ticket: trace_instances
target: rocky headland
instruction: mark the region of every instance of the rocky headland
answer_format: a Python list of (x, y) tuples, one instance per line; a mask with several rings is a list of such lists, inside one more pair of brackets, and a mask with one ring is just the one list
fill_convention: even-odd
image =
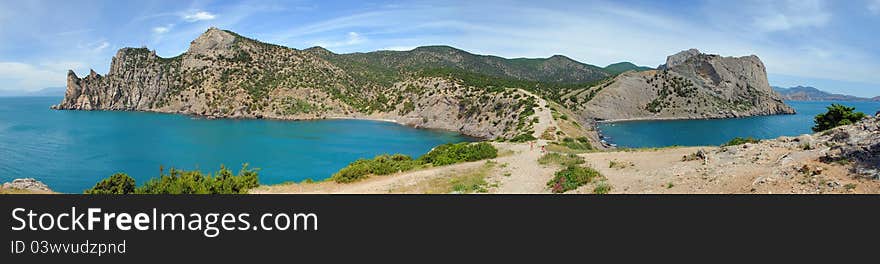
[(564, 104), (576, 110), (585, 119), (612, 121), (625, 120), (702, 119), (729, 118), (763, 115), (793, 114), (794, 110), (783, 102), (780, 96), (772, 90), (768, 82), (765, 66), (757, 56), (733, 57), (724, 57), (717, 55), (704, 54), (695, 49), (691, 49), (669, 56), (666, 64), (659, 66), (657, 70), (639, 71), (629, 71), (599, 85), (586, 89), (576, 90), (562, 97)]
[(147, 48), (123, 48), (113, 57), (109, 71), (105, 76), (92, 71), (84, 78), (68, 71), (66, 97), (53, 109), (144, 111), (187, 114), (209, 118), (267, 118), (292, 120), (338, 118), (355, 118), (388, 120), (415, 127), (446, 129), (485, 139), (508, 139), (527, 134), (543, 134), (533, 128), (537, 112), (550, 110), (536, 101), (556, 102), (574, 114), (586, 128), (595, 120), (623, 119), (716, 118), (793, 113), (768, 86), (764, 66), (756, 56), (730, 58), (704, 54), (692, 49), (669, 57), (667, 63), (655, 70), (626, 63), (612, 64), (605, 68), (582, 63), (557, 55), (544, 59), (511, 59), (473, 54), (447, 46), (420, 47), (410, 51), (381, 51), (366, 53), (336, 54), (320, 47), (299, 50), (261, 42), (224, 30), (211, 28), (192, 42), (187, 51), (177, 57), (163, 58)]

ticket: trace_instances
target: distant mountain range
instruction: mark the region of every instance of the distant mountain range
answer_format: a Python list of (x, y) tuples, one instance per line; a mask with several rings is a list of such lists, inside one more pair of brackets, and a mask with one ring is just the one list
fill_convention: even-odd
[(4, 91), (0, 90), (0, 97), (8, 97), (31, 96), (64, 96), (66, 89), (65, 87), (48, 87), (50, 88), (45, 88), (35, 91)]
[(848, 95), (830, 93), (813, 87), (801, 86), (787, 88), (775, 87), (774, 85), (773, 90), (780, 94), (784, 100), (797, 101), (842, 101), (865, 102), (869, 101), (880, 102), (880, 96), (871, 98), (867, 98)]

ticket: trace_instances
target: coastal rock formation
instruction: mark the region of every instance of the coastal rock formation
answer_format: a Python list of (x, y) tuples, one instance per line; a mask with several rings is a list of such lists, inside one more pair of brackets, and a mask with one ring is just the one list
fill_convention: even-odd
[(109, 71), (105, 76), (92, 71), (85, 78), (68, 71), (66, 97), (53, 109), (144, 111), (185, 114), (210, 118), (265, 118), (294, 120), (336, 118), (360, 118), (389, 120), (416, 127), (446, 129), (485, 139), (512, 138), (529, 134), (541, 134), (545, 131), (534, 131), (538, 112), (548, 111), (549, 104), (536, 104), (540, 101), (559, 103), (573, 111), (585, 126), (598, 119), (654, 118), (713, 118), (793, 113), (768, 86), (764, 66), (757, 57), (726, 58), (690, 50), (669, 57), (666, 64), (656, 70), (627, 63), (617, 63), (604, 68), (578, 62), (561, 55), (537, 59), (521, 58), (513, 59), (473, 54), (447, 46), (426, 46), (407, 51), (380, 51), (364, 53), (337, 54), (320, 47), (299, 50), (261, 42), (224, 30), (211, 28), (191, 42), (187, 51), (177, 57), (163, 58), (147, 48), (122, 48), (113, 57)]
[(15, 179), (11, 182), (7, 182), (2, 184), (2, 189), (11, 189), (28, 191), (39, 192), (52, 192), (52, 190), (45, 184), (35, 179), (31, 178), (26, 178), (22, 179)]
[(69, 71), (65, 98), (53, 109), (147, 111), (188, 114), (210, 118), (263, 118), (286, 119), (361, 118), (387, 119), (418, 127), (447, 129), (478, 137), (493, 139), (500, 137), (509, 138), (528, 132), (531, 123), (526, 122), (533, 113), (536, 99), (521, 90), (502, 87), (486, 87), (484, 77), (524, 82), (567, 81), (591, 81), (609, 76), (601, 68), (576, 62), (560, 56), (543, 59), (524, 59), (510, 60), (492, 56), (475, 55), (449, 47), (424, 47), (406, 52), (383, 51), (372, 53), (336, 54), (319, 47), (300, 50), (264, 43), (213, 27), (192, 42), (186, 53), (170, 58), (162, 58), (146, 48), (123, 48), (114, 56), (108, 73), (104, 76), (93, 72), (82, 78)]
[(871, 179), (880, 180), (880, 115), (869, 117), (855, 124), (840, 127), (815, 135), (816, 141), (822, 145), (831, 146), (823, 159), (827, 161), (843, 161), (853, 163), (853, 171), (857, 174)]
[(768, 82), (765, 66), (757, 56), (735, 57), (724, 57), (717, 55), (703, 54), (694, 48), (668, 57), (667, 63), (652, 71), (626, 72), (608, 81), (587, 89), (576, 90), (563, 97), (563, 101), (568, 106), (579, 111), (584, 119), (607, 120), (651, 119), (698, 119), (739, 117), (760, 115), (791, 114), (795, 111), (783, 102), (779, 95), (772, 90)]

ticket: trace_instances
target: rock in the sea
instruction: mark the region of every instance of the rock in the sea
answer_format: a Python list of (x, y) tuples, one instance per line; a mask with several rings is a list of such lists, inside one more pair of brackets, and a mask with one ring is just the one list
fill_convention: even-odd
[(42, 191), (51, 192), (52, 190), (45, 184), (33, 178), (25, 178), (23, 179), (15, 179), (11, 182), (3, 183), (2, 187), (5, 189), (14, 189), (36, 191)]

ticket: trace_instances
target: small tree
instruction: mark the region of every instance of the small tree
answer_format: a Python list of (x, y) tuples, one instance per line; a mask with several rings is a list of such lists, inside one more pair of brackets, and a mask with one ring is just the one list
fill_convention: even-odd
[(134, 179), (124, 173), (117, 173), (99, 182), (92, 188), (85, 191), (85, 194), (127, 194), (134, 193), (136, 185)]
[(855, 108), (837, 104), (833, 104), (827, 108), (828, 110), (826, 113), (820, 114), (815, 117), (815, 126), (811, 129), (815, 132), (821, 132), (836, 127), (856, 123), (867, 116), (861, 112), (854, 112)]

